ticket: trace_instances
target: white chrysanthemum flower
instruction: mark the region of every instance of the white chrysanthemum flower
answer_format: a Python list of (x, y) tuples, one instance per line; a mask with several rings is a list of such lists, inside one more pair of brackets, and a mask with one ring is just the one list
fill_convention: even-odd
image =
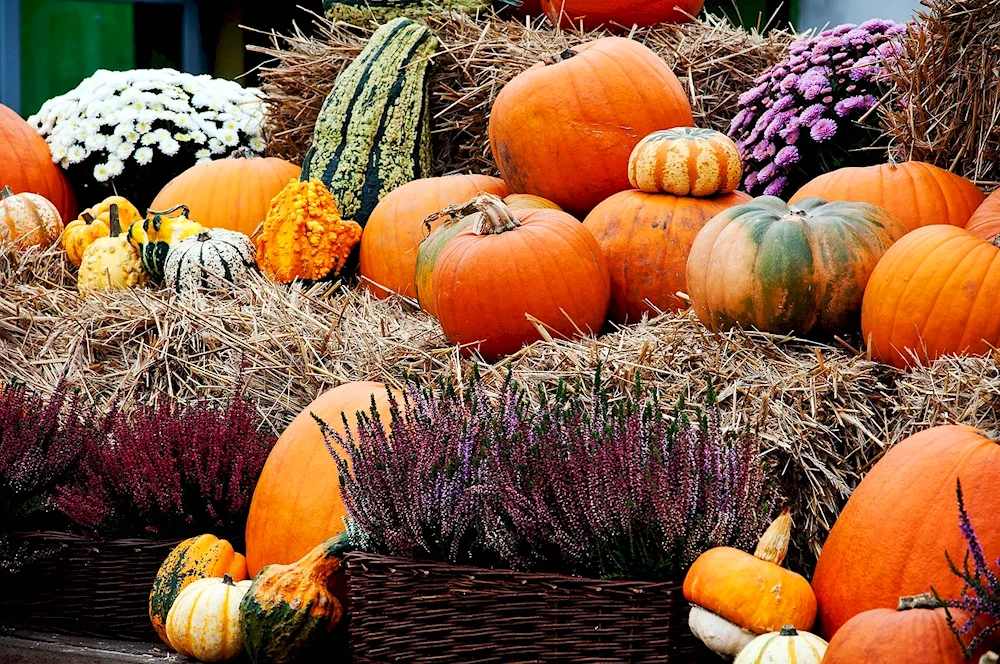
[(250, 140), (249, 144), (252, 149), (257, 152), (263, 152), (266, 146), (266, 144), (262, 138), (258, 136), (253, 136)]
[(160, 128), (151, 133), (157, 142), (161, 142), (167, 140), (172, 139), (171, 132), (164, 128)]
[(113, 135), (118, 136), (124, 136), (129, 133), (135, 131), (135, 125), (131, 122), (120, 122), (114, 129)]
[(190, 142), (191, 138), (190, 134), (178, 132), (180, 133), (174, 133), (173, 138), (180, 142)]
[(104, 148), (106, 144), (106, 138), (103, 134), (97, 133), (92, 133), (86, 137), (84, 145), (87, 150), (92, 152), (100, 150)]
[(136, 114), (136, 121), (141, 122), (152, 123), (159, 117), (157, 113), (151, 110), (144, 110)]
[(124, 138), (118, 134), (108, 137), (105, 145), (105, 149), (112, 152), (118, 149), (124, 141)]
[(93, 173), (94, 178), (99, 182), (105, 182), (111, 177), (109, 169), (107, 164), (102, 163), (95, 166)]
[(116, 148), (113, 153), (119, 160), (124, 161), (132, 154), (135, 149), (135, 142), (124, 142)]
[(87, 154), (81, 146), (77, 145), (72, 145), (67, 150), (66, 156), (70, 164), (78, 163), (84, 160), (87, 156)]
[(198, 144), (204, 144), (208, 139), (206, 134), (202, 131), (195, 131), (190, 134), (193, 141)]
[(174, 122), (178, 127), (182, 128), (186, 128), (191, 126), (192, 122), (190, 116), (177, 114), (175, 115)]
[(154, 153), (150, 147), (141, 147), (134, 152), (134, 159), (141, 165), (146, 165), (152, 160)]
[(170, 137), (169, 139), (159, 142), (158, 145), (161, 152), (168, 156), (173, 156), (180, 150), (180, 143)]
[(141, 134), (146, 134), (152, 130), (152, 126), (150, 122), (142, 120), (138, 120), (135, 125), (135, 131)]
[(124, 165), (122, 161), (116, 157), (112, 157), (107, 163), (106, 166), (109, 176), (112, 178), (120, 176), (124, 169)]
[(53, 162), (59, 162), (68, 161), (67, 156), (67, 148), (61, 145), (52, 148), (52, 158)]
[(211, 138), (209, 141), (209, 148), (212, 153), (220, 153), (225, 150), (225, 146), (222, 141), (217, 138)]
[(220, 133), (219, 138), (226, 146), (236, 146), (239, 142), (239, 133), (235, 130), (225, 130)]
[(195, 158), (200, 161), (203, 160), (211, 160), (211, 150), (203, 148), (199, 150), (195, 154)]
[(143, 135), (140, 142), (145, 146), (151, 145), (157, 142), (158, 139), (154, 131)]
[(239, 127), (237, 122), (233, 119), (229, 119), (224, 122), (222, 126), (223, 130), (228, 131), (238, 131)]

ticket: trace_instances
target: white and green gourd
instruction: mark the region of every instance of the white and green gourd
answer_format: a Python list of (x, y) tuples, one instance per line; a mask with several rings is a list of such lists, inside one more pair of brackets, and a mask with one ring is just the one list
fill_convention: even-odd
[(392, 190), (408, 182), (431, 175), (429, 84), (428, 71), (431, 57), (437, 49), (438, 40), (426, 26), (406, 18), (397, 18), (379, 28), (372, 36), (365, 49), (341, 75), (325, 101), (316, 122), (312, 145), (304, 159), (301, 180), (320, 179), (334, 195), (342, 218), (355, 221), (363, 227), (379, 201)]
[(164, 271), (166, 287), (179, 293), (199, 289), (226, 289), (235, 284), (245, 283), (251, 272), (256, 270), (256, 250), (250, 238), (243, 233), (219, 228), (214, 228), (203, 231), (180, 242), (172, 247), (167, 256)]
[(821, 664), (829, 644), (825, 640), (811, 633), (797, 631), (792, 625), (784, 626), (781, 631), (758, 636), (739, 652), (733, 664)]

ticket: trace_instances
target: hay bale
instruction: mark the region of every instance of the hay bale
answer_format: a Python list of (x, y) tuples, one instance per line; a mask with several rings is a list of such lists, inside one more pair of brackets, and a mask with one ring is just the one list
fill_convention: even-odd
[(965, 176), (989, 188), (1000, 185), (1000, 89), (997, 84), (1000, 70), (1000, 0), (923, 0), (919, 20), (910, 27), (899, 58), (887, 61), (887, 69), (896, 90), (894, 101), (883, 105), (885, 131), (892, 140), (894, 153), (900, 158), (927, 161)]
[[(322, 391), (345, 381), (376, 380), (400, 386), (407, 371), (430, 379), (468, 376), (474, 365), (448, 344), (436, 322), (404, 299), (376, 300), (365, 291), (327, 284), (287, 287), (256, 278), (246, 287), (219, 294), (176, 295), (166, 291), (140, 289), (81, 298), (58, 248), (17, 257), (0, 253), (0, 373), (49, 394), (63, 377), (105, 406), (129, 398), (150, 399), (159, 394), (224, 399), (242, 372), (248, 395), (261, 405), (266, 423), (279, 432)], [(709, 376), (716, 386), (727, 426), (758, 426), (777, 478), (796, 515), (796, 544), (791, 564), (808, 572), (830, 527), (859, 478), (889, 446), (923, 427), (956, 421), (994, 430), (1000, 421), (1000, 373), (997, 358), (946, 358), (906, 374), (875, 363), (843, 342), (830, 345), (740, 330), (716, 335), (707, 331), (691, 313), (668, 314), (588, 340), (549, 339), (527, 347), (502, 364), (480, 366), (489, 389), (498, 394), (509, 367), (524, 384), (551, 386), (593, 374), (599, 360), (606, 386), (622, 394), (633, 386), (636, 376), (663, 392), (667, 404), (683, 396), (692, 405), (703, 401)]]
[[(463, 172), (495, 173), (487, 136), (489, 111), (497, 94), (506, 82), (531, 65), (575, 45), (609, 33), (600, 31), (588, 33), (557, 31), (544, 19), (508, 21), (491, 14), (479, 18), (457, 13), (445, 13), (423, 18), (442, 42), (436, 58), (431, 91), (434, 167), (436, 174)], [(666, 25), (635, 30), (632, 37), (653, 49), (671, 65), (693, 99), (694, 116), (699, 125), (726, 130), (735, 112), (737, 96), (750, 87), (755, 76), (782, 57), (794, 35), (785, 31), (771, 31), (766, 36), (734, 27), (727, 19), (711, 16), (685, 25)], [(298, 28), (290, 35), (271, 34), (271, 48), (249, 47), (271, 58), (271, 63), (258, 71), (269, 99), (269, 148), (273, 154), (299, 163), (311, 143), (313, 124), (321, 106), (339, 74), (362, 50), (374, 26), (355, 26), (314, 16), (311, 35)]]

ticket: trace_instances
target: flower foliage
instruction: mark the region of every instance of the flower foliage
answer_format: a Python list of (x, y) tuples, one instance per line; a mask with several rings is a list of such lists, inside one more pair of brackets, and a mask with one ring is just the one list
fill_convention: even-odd
[(128, 412), (112, 411), (102, 422), (103, 437), (89, 441), (87, 462), (74, 482), (60, 487), (54, 504), (80, 527), (103, 536), (137, 536), (182, 537), (207, 532), (230, 538), (242, 536), (253, 491), (267, 457), (276, 440), (273, 434), (260, 431), (256, 408), (236, 392), (223, 409), (204, 403), (178, 404), (165, 399), (153, 405), (138, 406)]
[(737, 116), (732, 121), (729, 134), (736, 141), (744, 160), (744, 188), (749, 194), (781, 196), (794, 191), (816, 176), (839, 167), (883, 162), (885, 156), (878, 151), (858, 152), (860, 148), (868, 148), (878, 139), (879, 132), (858, 122), (879, 102), (887, 85), (883, 59), (896, 56), (900, 49), (898, 40), (905, 34), (906, 26), (874, 18), (858, 26), (846, 24), (793, 43), (786, 59), (767, 70), (755, 80), (755, 86), (740, 96)]
[(702, 551), (717, 545), (751, 546), (761, 532), (771, 495), (765, 484), (755, 436), (723, 434), (714, 404), (695, 422), (690, 422), (676, 410), (665, 413), (655, 393), (644, 393), (639, 387), (624, 399), (611, 400), (598, 375), (592, 390), (559, 388), (553, 394), (539, 393), (536, 398), (510, 380), (495, 404), (489, 399), (476, 376), (461, 391), (451, 386), (430, 388), (411, 385), (402, 403), (393, 400), (388, 431), (375, 408), (358, 419), (357, 434), (340, 435), (322, 423), (332, 453), (340, 465), (342, 490), (349, 517), (348, 526), (356, 544), (371, 552), (537, 571), (553, 571), (606, 578), (676, 579)]
[(195, 163), (228, 156), (242, 146), (261, 153), (265, 147), (261, 126), (264, 114), (260, 91), (242, 87), (237, 83), (204, 75), (196, 76), (168, 69), (117, 71), (100, 70), (67, 93), (48, 100), (28, 121), (48, 141), (54, 161), (63, 166), (77, 185), (110, 191), (112, 183), (117, 192), (143, 206), (168, 181)]
[(948, 611), (948, 622), (968, 658), (991, 638), (1000, 628), (1000, 579), (997, 572), (1000, 567), (1000, 558), (991, 565), (966, 509), (960, 479), (957, 483), (957, 493), (960, 529), (967, 542), (968, 550), (960, 568), (946, 551), (946, 555), (951, 571), (964, 581), (964, 589), (961, 598), (943, 600), (944, 606), (967, 612), (971, 616), (959, 624)]

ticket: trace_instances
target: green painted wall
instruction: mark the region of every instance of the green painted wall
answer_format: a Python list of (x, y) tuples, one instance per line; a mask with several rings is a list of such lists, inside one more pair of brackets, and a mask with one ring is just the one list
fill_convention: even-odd
[(65, 93), (100, 68), (120, 70), (135, 68), (135, 53), (133, 25), (133, 8), (131, 4), (108, 2), (80, 2), (73, 0), (21, 0), (21, 51), (22, 114), (26, 117), (37, 111), (43, 102), (53, 96)]

